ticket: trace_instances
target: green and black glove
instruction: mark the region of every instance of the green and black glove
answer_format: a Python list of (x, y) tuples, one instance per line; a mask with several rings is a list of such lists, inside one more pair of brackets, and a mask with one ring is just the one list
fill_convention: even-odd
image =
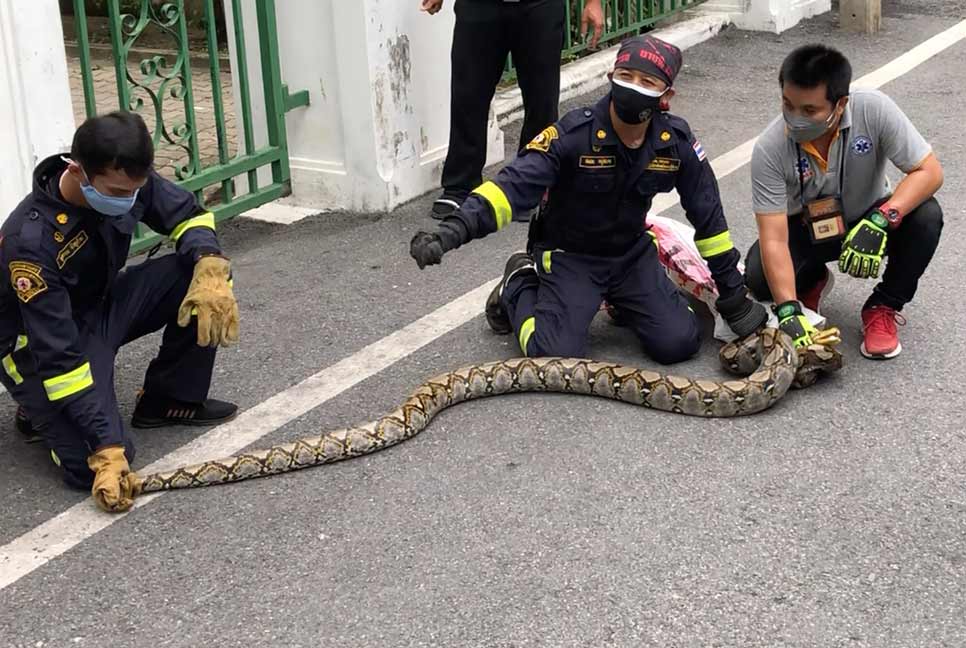
[(410, 241), (410, 254), (416, 261), (420, 269), (424, 269), (428, 265), (440, 264), (442, 258), (445, 253), (465, 243), (468, 237), (466, 227), (459, 218), (447, 217), (439, 226), (436, 232), (430, 233), (420, 230)]
[(814, 337), (818, 334), (818, 330), (813, 326), (803, 314), (799, 302), (792, 300), (775, 306), (774, 311), (778, 319), (780, 330), (790, 336), (797, 348), (805, 347), (814, 343)]
[(885, 252), (888, 236), (887, 231), (889, 222), (877, 208), (856, 224), (849, 232), (844, 240), (841, 254), (839, 258), (839, 270), (857, 278), (873, 278), (878, 277), (880, 265)]

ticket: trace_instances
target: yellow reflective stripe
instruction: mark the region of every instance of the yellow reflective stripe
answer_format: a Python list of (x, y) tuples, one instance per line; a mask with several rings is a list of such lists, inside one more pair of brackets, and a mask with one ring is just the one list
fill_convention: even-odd
[(657, 250), (661, 250), (660, 249), (658, 238), (654, 231), (649, 229), (647, 232), (652, 239), (652, 241), (654, 245)]
[(18, 385), (23, 382), (23, 378), (19, 371), (15, 362), (12, 357), (13, 353), (27, 347), (27, 337), (24, 335), (19, 335), (16, 340), (14, 350), (9, 354), (2, 358), (0, 362), (8, 376)]
[(49, 401), (56, 401), (77, 393), (93, 385), (94, 383), (89, 362), (86, 362), (70, 372), (42, 381)]
[(527, 344), (535, 329), (535, 317), (531, 316), (523, 322), (520, 328), (518, 339), (522, 351), (525, 357), (527, 354)]
[(708, 258), (728, 251), (734, 248), (730, 235), (730, 231), (726, 231), (705, 239), (695, 240), (699, 253), (703, 258)]
[(551, 255), (551, 251), (548, 250), (543, 252), (542, 257), (542, 263), (544, 271), (548, 274), (552, 273), (551, 272), (551, 262), (552, 264)]
[(56, 453), (52, 450), (51, 449), (50, 454), (51, 459), (53, 462), (57, 467), (61, 467), (62, 465), (61, 461)]
[(186, 220), (177, 225), (170, 234), (170, 238), (172, 242), (177, 242), (184, 233), (189, 229), (199, 227), (206, 227), (215, 230), (215, 219), (213, 213), (208, 212)]
[(501, 229), (511, 222), (512, 216), (512, 208), (505, 194), (501, 188), (492, 181), (487, 181), (480, 186), (473, 190), (473, 193), (479, 194), (490, 204), (493, 209), (496, 221), (497, 230)]
[(8, 376), (13, 380), (16, 385), (22, 384), (23, 379), (12, 357), (12, 353), (3, 357), (2, 362), (3, 367)]

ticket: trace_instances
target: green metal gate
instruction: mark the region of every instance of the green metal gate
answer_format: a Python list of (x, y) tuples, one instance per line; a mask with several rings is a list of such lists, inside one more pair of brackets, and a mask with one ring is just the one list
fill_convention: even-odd
[[(598, 49), (614, 44), (626, 36), (645, 32), (657, 22), (667, 19), (684, 10), (692, 8), (708, 0), (601, 0), (605, 18), (605, 28), (598, 44)], [(580, 38), (581, 17), (586, 0), (567, 0), (568, 8), (565, 18), (565, 41), (562, 53), (562, 63), (568, 62), (577, 58), (587, 50), (591, 34), (588, 32), (586, 41)], [(516, 74), (509, 56), (504, 75), (504, 81), (514, 80)]]
[[(274, 0), (255, 0), (266, 125), (266, 145), (257, 146), (253, 120), (251, 81), (249, 77), (242, 0), (222, 0), (230, 3), (236, 53), (234, 67), (239, 113), (232, 121), (227, 118), (222, 63), (219, 54), (216, 26), (221, 0), (203, 0), (203, 25), (207, 56), (191, 56), (185, 0), (107, 0), (109, 36), (118, 108), (140, 113), (152, 131), (156, 152), (172, 153), (168, 169), (159, 170), (193, 193), (221, 221), (290, 193), (290, 174), (285, 119), (286, 111), (309, 103), (307, 90), (291, 96), (281, 79)], [(85, 109), (87, 116), (98, 114), (98, 84), (103, 94), (104, 83), (95, 84), (95, 64), (92, 60), (85, 0), (73, 0)], [(210, 90), (211, 99), (204, 112), (212, 111), (214, 138), (210, 132), (212, 118), (200, 125), (196, 92), (199, 84)], [(136, 253), (159, 242), (159, 236), (146, 228), (138, 228), (131, 252)], [(160, 52), (139, 48), (139, 39), (149, 32), (162, 36), (168, 44)], [(271, 181), (259, 185), (259, 169), (271, 168)], [(237, 194), (237, 177), (247, 176), (247, 192)], [(234, 132), (241, 131), (240, 143), (231, 141), (229, 127)], [(199, 60), (207, 69), (210, 82), (198, 71)]]

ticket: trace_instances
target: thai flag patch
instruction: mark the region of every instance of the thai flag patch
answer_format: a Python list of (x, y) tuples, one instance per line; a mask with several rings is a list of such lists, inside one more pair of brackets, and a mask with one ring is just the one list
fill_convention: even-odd
[(692, 147), (699, 161), (703, 161), (706, 160), (706, 154), (703, 148), (699, 142), (696, 139), (692, 146)]

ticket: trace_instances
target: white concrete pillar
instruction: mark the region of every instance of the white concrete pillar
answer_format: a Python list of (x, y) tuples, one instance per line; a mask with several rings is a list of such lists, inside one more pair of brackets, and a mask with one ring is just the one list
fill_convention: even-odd
[[(276, 2), (282, 77), (292, 93), (308, 89), (311, 104), (288, 113), (287, 125), (293, 194), (283, 202), (326, 210), (385, 211), (426, 192), (437, 190), (448, 144), (450, 81), (450, 48), (454, 23), (453, 0), (446, 0), (443, 11), (433, 16), (419, 11), (419, 0), (319, 0), (312, 2)], [(255, 126), (262, 144), (264, 127), (253, 0), (244, 3), (249, 72), (251, 76)], [(503, 137), (491, 108), (487, 165), (503, 159)]]
[(735, 26), (741, 29), (779, 33), (796, 26), (800, 21), (831, 10), (831, 0), (710, 0), (698, 7), (703, 11), (721, 11), (729, 13)]
[[(325, 0), (295, 9), (291, 2), (277, 4), (283, 77), (292, 91), (309, 89), (312, 105), (292, 112), (287, 120), (295, 203), (334, 209), (382, 211), (439, 187), (439, 178), (448, 143), (450, 86), (450, 48), (454, 23), (453, 0), (446, 0), (443, 11), (433, 16), (419, 11), (419, 0)], [(503, 158), (503, 139), (491, 110), (488, 164)]]
[(31, 189), (33, 169), (42, 158), (69, 149), (75, 128), (59, 5), (57, 0), (36, 0), (28, 3), (21, 0), (0, 0), (0, 168), (0, 223)]

